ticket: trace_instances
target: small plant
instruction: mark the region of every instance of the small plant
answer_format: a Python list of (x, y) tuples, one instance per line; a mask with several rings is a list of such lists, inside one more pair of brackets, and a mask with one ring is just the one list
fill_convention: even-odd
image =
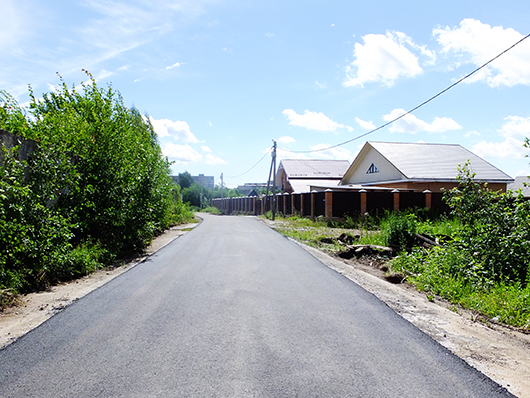
[(406, 250), (412, 248), (416, 240), (417, 223), (414, 215), (410, 214), (406, 215), (401, 213), (391, 213), (382, 223), (381, 228), (385, 237), (386, 245), (401, 250)]
[(211, 206), (209, 206), (202, 210), (202, 212), (208, 213), (216, 215), (220, 215), (222, 214), (220, 210), (218, 208)]

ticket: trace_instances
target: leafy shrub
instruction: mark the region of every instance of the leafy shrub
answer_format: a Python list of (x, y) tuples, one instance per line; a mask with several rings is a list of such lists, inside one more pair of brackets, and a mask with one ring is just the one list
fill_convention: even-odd
[(461, 269), (461, 274), (469, 280), (487, 284), (503, 281), (526, 285), (529, 266), (528, 259), (530, 255), (530, 225), (527, 221), (530, 217), (530, 202), (524, 200), (521, 195), (514, 197), (509, 193), (494, 192), (482, 186), (473, 179), (474, 176), (465, 165), (461, 170), (459, 187), (447, 192), (446, 199), (452, 209), (453, 215), (460, 219), (463, 226), (455, 236), (455, 243), (466, 255), (469, 260)]
[(124, 105), (121, 95), (111, 87), (104, 89), (98, 87), (89, 73), (90, 81), (79, 90), (67, 87), (63, 79), (57, 90), (37, 100), (30, 88), (31, 104), (27, 114), (6, 92), (0, 92), (0, 127), (37, 142), (37, 148), (25, 162), (18, 159), (16, 148), (11, 152), (4, 149), (0, 169), (0, 289), (12, 289), (20, 292), (44, 287), (55, 281), (79, 276), (111, 262), (118, 256), (143, 250), (156, 234), (174, 223), (193, 217), (188, 207), (182, 203), (178, 186), (171, 181), (169, 161), (162, 155), (154, 130), (147, 117), (143, 117), (135, 108), (128, 108)]
[(222, 214), (220, 210), (218, 208), (210, 206), (211, 207), (207, 207), (201, 211), (204, 212), (212, 214), (219, 215), (221, 215)]
[(394, 213), (390, 213), (382, 223), (381, 228), (385, 237), (386, 243), (387, 246), (394, 247), (400, 250), (410, 249), (414, 245), (416, 238), (417, 223), (414, 214)]

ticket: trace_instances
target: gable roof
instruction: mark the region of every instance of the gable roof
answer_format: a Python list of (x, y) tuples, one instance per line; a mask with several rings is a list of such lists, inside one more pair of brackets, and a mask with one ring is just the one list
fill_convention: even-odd
[(331, 160), (286, 159), (281, 160), (278, 172), (282, 169), (285, 171), (287, 178), (292, 179), (340, 179), (343, 177), (349, 166), (349, 162), (346, 160)]
[(469, 161), (471, 171), (475, 173), (475, 180), (480, 181), (508, 183), (514, 181), (511, 177), (486, 161), (459, 145), (455, 144), (398, 143), (382, 142), (367, 142), (344, 176), (343, 183), (347, 183), (348, 178), (352, 176), (354, 170), (360, 165), (362, 161), (369, 153), (374, 151), (392, 165), (401, 176), (398, 180), (413, 181), (454, 181), (458, 173), (458, 165), (462, 166)]

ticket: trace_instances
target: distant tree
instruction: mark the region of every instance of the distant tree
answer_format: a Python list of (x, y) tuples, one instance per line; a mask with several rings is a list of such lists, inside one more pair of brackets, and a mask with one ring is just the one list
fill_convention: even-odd
[(189, 188), (195, 182), (193, 178), (189, 172), (187, 171), (183, 172), (185, 173), (179, 173), (179, 184), (182, 189)]
[(182, 190), (182, 197), (183, 202), (188, 203), (192, 206), (201, 208), (209, 205), (211, 197), (211, 190), (202, 186), (197, 183), (193, 183), (190, 187)]

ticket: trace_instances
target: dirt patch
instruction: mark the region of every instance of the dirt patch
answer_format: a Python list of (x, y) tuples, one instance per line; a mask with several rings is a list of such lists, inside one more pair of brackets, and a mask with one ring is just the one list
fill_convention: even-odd
[(0, 349), (10, 344), (54, 315), (75, 301), (120, 275), (143, 261), (152, 254), (175, 239), (194, 228), (197, 224), (187, 224), (174, 227), (157, 237), (147, 249), (144, 255), (135, 259), (123, 266), (101, 270), (74, 281), (60, 284), (42, 292), (28, 294), (20, 297), (21, 305), (0, 312)]

